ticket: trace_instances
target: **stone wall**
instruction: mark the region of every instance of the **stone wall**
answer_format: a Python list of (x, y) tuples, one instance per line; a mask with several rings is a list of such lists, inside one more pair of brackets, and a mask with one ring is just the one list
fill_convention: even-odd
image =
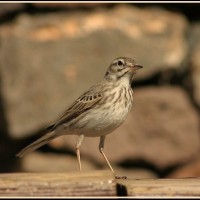
[[(45, 171), (71, 171), (76, 172), (78, 168), (75, 153), (76, 136), (64, 136), (54, 140), (44, 147), (22, 159), (15, 159), (15, 153), (41, 134), (44, 127), (53, 121), (83, 92), (93, 84), (102, 79), (108, 66), (113, 59), (119, 56), (129, 56), (145, 67), (136, 76), (132, 85), (134, 93), (134, 105), (125, 123), (106, 138), (105, 152), (116, 170), (120, 173), (135, 178), (164, 177), (184, 177), (200, 175), (199, 153), (200, 141), (199, 119), (200, 103), (200, 64), (199, 60), (200, 40), (200, 25), (196, 14), (191, 19), (189, 13), (185, 11), (186, 7), (175, 5), (173, 10), (166, 4), (143, 5), (135, 4), (73, 4), (65, 3), (47, 4), (43, 3), (29, 4), (17, 3), (15, 4), (2, 4), (0, 8), (1, 21), (0, 28), (0, 120), (0, 147), (1, 151), (0, 168), (1, 172), (8, 171)], [(107, 168), (98, 150), (99, 138), (86, 138), (81, 147), (83, 170), (90, 170)], [(192, 5), (187, 8), (196, 10)]]

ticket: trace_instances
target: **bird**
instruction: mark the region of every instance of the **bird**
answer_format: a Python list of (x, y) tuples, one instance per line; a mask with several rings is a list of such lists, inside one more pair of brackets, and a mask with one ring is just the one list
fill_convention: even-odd
[(52, 124), (46, 128), (46, 133), (38, 139), (21, 150), (16, 156), (22, 157), (46, 144), (50, 141), (58, 137), (65, 135), (77, 135), (78, 137), (76, 145), (76, 153), (79, 171), (82, 171), (80, 152), (80, 148), (84, 137), (100, 137), (99, 146), (99, 150), (113, 174), (117, 176), (107, 157), (104, 152), (104, 145), (106, 136), (111, 133), (123, 123), (132, 107), (133, 99), (133, 91), (131, 86), (134, 76), (139, 69), (144, 68), (133, 59), (128, 57), (118, 57), (111, 62), (102, 80), (91, 87), (72, 103), (60, 117)]

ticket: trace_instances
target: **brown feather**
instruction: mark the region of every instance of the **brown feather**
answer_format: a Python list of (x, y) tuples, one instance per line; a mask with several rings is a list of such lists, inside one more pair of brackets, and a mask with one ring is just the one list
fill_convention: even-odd
[(72, 105), (72, 106), (68, 108), (58, 120), (52, 125), (47, 128), (48, 129), (54, 130), (56, 127), (63, 123), (65, 123), (75, 118), (79, 115), (87, 110), (92, 108), (101, 100), (103, 95), (99, 93), (93, 94), (93, 95), (85, 93), (77, 99)]

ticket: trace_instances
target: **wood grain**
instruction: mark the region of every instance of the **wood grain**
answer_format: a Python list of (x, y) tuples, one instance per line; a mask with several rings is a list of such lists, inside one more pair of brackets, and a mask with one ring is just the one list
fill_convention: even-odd
[(182, 179), (147, 179), (133, 180), (129, 179), (125, 180), (118, 180), (118, 188), (120, 191), (120, 187), (123, 191), (121, 192), (125, 194), (124, 195), (135, 197), (200, 197), (200, 178), (186, 178)]
[(200, 178), (169, 179), (116, 179), (110, 171), (102, 171), (98, 171), (67, 173), (10, 173), (0, 174), (0, 197), (107, 197), (111, 196), (113, 197), (120, 196), (139, 197), (137, 198), (148, 197), (154, 198), (161, 197), (200, 197)]
[(76, 196), (82, 197), (83, 196), (116, 196), (116, 186), (115, 179), (113, 175), (110, 171), (100, 171), (96, 171), (80, 173), (79, 172), (73, 173), (20, 173), (0, 174), (0, 197), (4, 196), (9, 197), (20, 197), (18, 196), (25, 197), (43, 197)]

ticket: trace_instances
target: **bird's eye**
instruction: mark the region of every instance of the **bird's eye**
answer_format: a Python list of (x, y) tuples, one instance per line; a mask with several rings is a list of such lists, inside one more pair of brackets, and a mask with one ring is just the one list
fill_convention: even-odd
[(120, 60), (117, 62), (118, 66), (122, 66), (123, 64), (124, 63)]

